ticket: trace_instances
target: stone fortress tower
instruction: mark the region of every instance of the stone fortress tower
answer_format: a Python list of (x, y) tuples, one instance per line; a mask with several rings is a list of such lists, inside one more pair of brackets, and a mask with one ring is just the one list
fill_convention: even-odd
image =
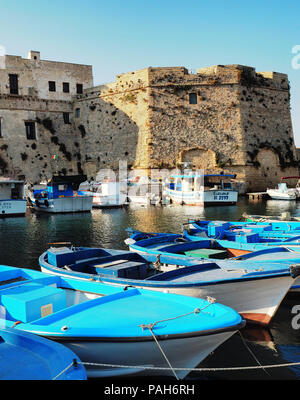
[(114, 165), (119, 158), (126, 159), (133, 168), (149, 169), (154, 168), (174, 168), (187, 161), (195, 168), (204, 169), (208, 172), (225, 172), (236, 173), (239, 180), (245, 182), (247, 191), (265, 190), (267, 186), (277, 185), (281, 177), (287, 175), (298, 175), (298, 165), (291, 121), (290, 108), (289, 81), (286, 75), (274, 72), (257, 73), (254, 68), (238, 65), (221, 65), (197, 70), (197, 74), (189, 74), (185, 67), (162, 68), (149, 68), (119, 75), (114, 83), (86, 90), (74, 103), (81, 113), (80, 126), (85, 130), (86, 154), (90, 164), (96, 163), (95, 170), (100, 167)]
[[(239, 181), (244, 182), (246, 191), (262, 191), (277, 184), (282, 176), (298, 175), (298, 165), (291, 121), (289, 84), (287, 75), (274, 72), (257, 72), (252, 67), (237, 65), (221, 65), (199, 69), (194, 75), (182, 67), (147, 68), (118, 75), (114, 83), (93, 87), (92, 66), (42, 61), (38, 52), (30, 52), (27, 59), (11, 56), (0, 57), (0, 115), (1, 127), (0, 150), (0, 168), (2, 172), (22, 174), (33, 182), (52, 175), (56, 171), (65, 174), (83, 172), (94, 178), (99, 170), (105, 168), (118, 169), (119, 160), (125, 160), (130, 168), (148, 171), (153, 168), (176, 168), (183, 162), (189, 162), (191, 167), (204, 169), (208, 172), (225, 172), (236, 173)], [(18, 93), (13, 93), (16, 80), (12, 75), (17, 75)], [(52, 160), (52, 154), (58, 154), (58, 161)]]

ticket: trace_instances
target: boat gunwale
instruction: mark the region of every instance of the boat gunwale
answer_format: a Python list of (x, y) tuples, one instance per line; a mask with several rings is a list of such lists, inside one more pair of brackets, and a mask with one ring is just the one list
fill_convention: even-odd
[[(112, 278), (98, 274), (91, 274), (82, 272), (65, 270), (61, 267), (55, 267), (44, 260), (43, 256), (47, 256), (47, 252), (44, 252), (39, 258), (40, 265), (46, 269), (56, 272), (61, 276), (73, 277), (75, 279), (93, 280), (94, 282), (98, 281), (102, 283), (108, 282), (111, 284), (122, 285), (126, 287), (133, 287), (137, 288), (144, 287), (148, 289), (155, 287), (159, 287), (167, 289), (170, 288), (184, 288), (203, 287), (207, 286), (243, 282), (265, 279), (276, 279), (289, 276), (293, 279), (289, 268), (283, 271), (274, 272), (274, 271), (265, 272), (263, 275), (260, 271), (250, 272), (239, 277), (219, 280), (188, 282), (181, 282), (181, 283), (169, 281), (167, 280), (163, 281), (147, 279), (143, 280), (126, 278)], [(255, 276), (255, 272), (259, 272)]]
[[(55, 335), (46, 335), (37, 331), (32, 330), (30, 332), (38, 334), (38, 335), (55, 341), (70, 342), (111, 342), (139, 342), (152, 341), (153, 337), (151, 334), (147, 336), (108, 337), (92, 336), (79, 336)], [(242, 320), (235, 324), (226, 327), (189, 332), (172, 334), (159, 335), (155, 335), (156, 339), (161, 340), (171, 340), (205, 336), (209, 336), (228, 332), (237, 331), (246, 326), (246, 322), (241, 316)]]

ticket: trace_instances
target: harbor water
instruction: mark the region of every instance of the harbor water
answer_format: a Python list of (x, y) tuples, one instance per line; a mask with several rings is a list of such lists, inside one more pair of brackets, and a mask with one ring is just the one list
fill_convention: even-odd
[[(125, 229), (129, 227), (144, 231), (178, 233), (182, 232), (182, 224), (187, 223), (188, 219), (225, 220), (237, 221), (242, 219), (242, 213), (261, 215), (278, 215), (284, 212), (288, 212), (293, 216), (300, 216), (300, 202), (290, 202), (271, 200), (264, 200), (252, 201), (242, 197), (235, 206), (225, 206), (200, 208), (185, 206), (129, 206), (121, 208), (99, 209), (93, 209), (91, 213), (60, 214), (52, 215), (32, 212), (28, 209), (25, 217), (0, 219), (0, 264), (35, 269), (39, 270), (38, 258), (52, 243), (67, 242), (77, 246), (100, 247), (122, 249), (128, 249), (124, 241), (128, 236)], [(267, 366), (300, 362), (300, 330), (297, 325), (291, 322), (297, 317), (292, 311), (293, 307), (299, 304), (300, 310), (300, 294), (288, 294), (285, 298), (268, 328), (248, 327), (237, 333), (221, 346), (202, 363), (198, 368), (208, 368), (210, 371), (192, 372), (187, 379), (191, 381), (206, 380), (226, 380), (247, 379), (276, 380), (280, 379), (291, 380), (300, 380), (300, 366), (283, 366), (275, 368), (267, 368)], [(259, 367), (254, 369), (246, 369), (251, 366)], [(214, 368), (221, 369), (214, 372)]]

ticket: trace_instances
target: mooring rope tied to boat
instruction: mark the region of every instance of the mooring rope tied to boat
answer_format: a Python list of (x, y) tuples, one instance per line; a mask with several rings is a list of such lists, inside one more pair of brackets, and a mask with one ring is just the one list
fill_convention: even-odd
[(199, 307), (190, 312), (166, 319), (157, 321), (153, 323), (147, 324), (142, 324), (137, 326), (140, 326), (143, 330), (145, 329), (149, 329), (151, 334), (153, 337), (158, 347), (166, 361), (173, 373), (176, 379), (179, 380), (178, 376), (177, 375), (168, 358), (160, 345), (152, 329), (153, 329), (155, 325), (161, 322), (169, 321), (189, 315), (193, 314), (197, 314), (199, 313), (211, 305), (217, 300), (213, 298), (208, 296), (207, 298), (208, 304), (205, 306), (201, 308)]
[(207, 300), (209, 304), (201, 308), (199, 307), (190, 312), (173, 317), (166, 319), (160, 320), (153, 323), (147, 324), (141, 324), (137, 326), (140, 326), (143, 330), (152, 328), (151, 329), (157, 324), (161, 322), (164, 322), (172, 320), (183, 317), (189, 315), (193, 314), (197, 314), (213, 304), (216, 300), (215, 298), (207, 296)]
[[(172, 371), (173, 370), (184, 371), (188, 370), (191, 372), (207, 372), (214, 371), (212, 372), (223, 371), (249, 370), (258, 369), (283, 367), (299, 366), (300, 362), (296, 362), (294, 363), (288, 363), (268, 365), (262, 365), (242, 367), (229, 367), (221, 368), (223, 367), (213, 368), (188, 368), (172, 367)], [(161, 367), (139, 366), (124, 365), (110, 364), (94, 363), (88, 362), (78, 362), (78, 364), (82, 364), (88, 366), (114, 367), (117, 368), (131, 368), (157, 370), (170, 370), (171, 368), (165, 367)]]
[(62, 375), (68, 370), (72, 367), (76, 367), (79, 364), (84, 364), (80, 362), (79, 361), (78, 363), (76, 359), (74, 359), (71, 363), (58, 374), (53, 378), (52, 379), (52, 380), (56, 380), (57, 379)]

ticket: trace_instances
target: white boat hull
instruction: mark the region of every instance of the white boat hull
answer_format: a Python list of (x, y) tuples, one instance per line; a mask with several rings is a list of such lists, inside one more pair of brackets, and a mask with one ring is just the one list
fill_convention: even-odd
[(77, 196), (73, 197), (66, 197), (48, 200), (48, 205), (43, 205), (43, 200), (39, 200), (38, 205), (33, 199), (32, 202), (35, 210), (50, 213), (57, 213), (78, 212), (82, 212), (91, 211), (93, 198), (90, 196)]
[(174, 203), (178, 204), (195, 205), (202, 206), (206, 204), (236, 204), (238, 197), (238, 191), (232, 190), (218, 190), (196, 191), (184, 192), (166, 188), (166, 193)]
[(26, 200), (20, 200), (9, 199), (5, 200), (0, 200), (0, 217), (12, 216), (25, 215), (27, 203)]
[[(81, 360), (85, 366), (88, 377), (110, 377), (135, 374), (145, 376), (174, 376), (162, 353), (154, 340), (140, 341), (117, 341), (111, 342), (92, 340), (75, 340), (73, 341), (62, 341), (61, 343), (73, 350)], [(192, 368), (196, 368), (200, 362), (204, 360), (208, 355), (233, 335), (237, 331), (231, 331), (197, 336), (162, 340), (158, 339), (159, 343), (173, 368), (184, 368), (184, 370), (175, 370), (177, 376), (181, 379), (185, 378), (189, 373)], [(108, 366), (100, 366), (95, 364), (105, 364)], [(123, 368), (120, 366), (129, 366), (129, 368)]]
[[(140, 288), (166, 292), (201, 298), (211, 297), (216, 299), (217, 302), (223, 304), (232, 308), (242, 315), (248, 322), (264, 326), (268, 325), (274, 316), (280, 304), (292, 285), (296, 282), (299, 277), (295, 279), (288, 275), (286, 276), (276, 276), (263, 279), (242, 280), (234, 282), (225, 283), (224, 281), (220, 283), (204, 285), (195, 285), (188, 287), (176, 287), (176, 283), (171, 283), (170, 286), (157, 286), (153, 285), (149, 286), (143, 285), (143, 281), (137, 281), (136, 284), (132, 282), (132, 286)], [(42, 272), (56, 274), (52, 270), (41, 267)], [(102, 282), (115, 285), (119, 283), (106, 281), (102, 276)], [(186, 282), (187, 278), (183, 276), (182, 281)], [(56, 275), (63, 275), (63, 269), (61, 272)], [(183, 283), (178, 279), (178, 284)], [(230, 272), (234, 276), (234, 272)], [(124, 282), (119, 284), (124, 285)]]
[(111, 195), (107, 196), (95, 193), (90, 193), (93, 197), (93, 199), (92, 206), (96, 208), (115, 207), (122, 207), (126, 202), (127, 197), (125, 194), (115, 195), (117, 196)]
[[(166, 289), (171, 293), (173, 293), (201, 298), (211, 297), (215, 298), (217, 302), (223, 304), (232, 308), (242, 315), (249, 323), (253, 323), (265, 326), (269, 325), (283, 299), (289, 290), (294, 280), (291, 276), (280, 277), (236, 282), (211, 285), (197, 286), (193, 288), (184, 289), (171, 287)], [(161, 290), (159, 289), (151, 286), (151, 290)]]
[(150, 204), (150, 199), (146, 196), (128, 196), (129, 203), (130, 202), (131, 202), (135, 204), (141, 204), (146, 205)]
[(267, 189), (267, 193), (272, 199), (277, 200), (283, 200), (292, 201), (296, 200), (296, 195), (294, 191), (284, 192), (274, 189)]

